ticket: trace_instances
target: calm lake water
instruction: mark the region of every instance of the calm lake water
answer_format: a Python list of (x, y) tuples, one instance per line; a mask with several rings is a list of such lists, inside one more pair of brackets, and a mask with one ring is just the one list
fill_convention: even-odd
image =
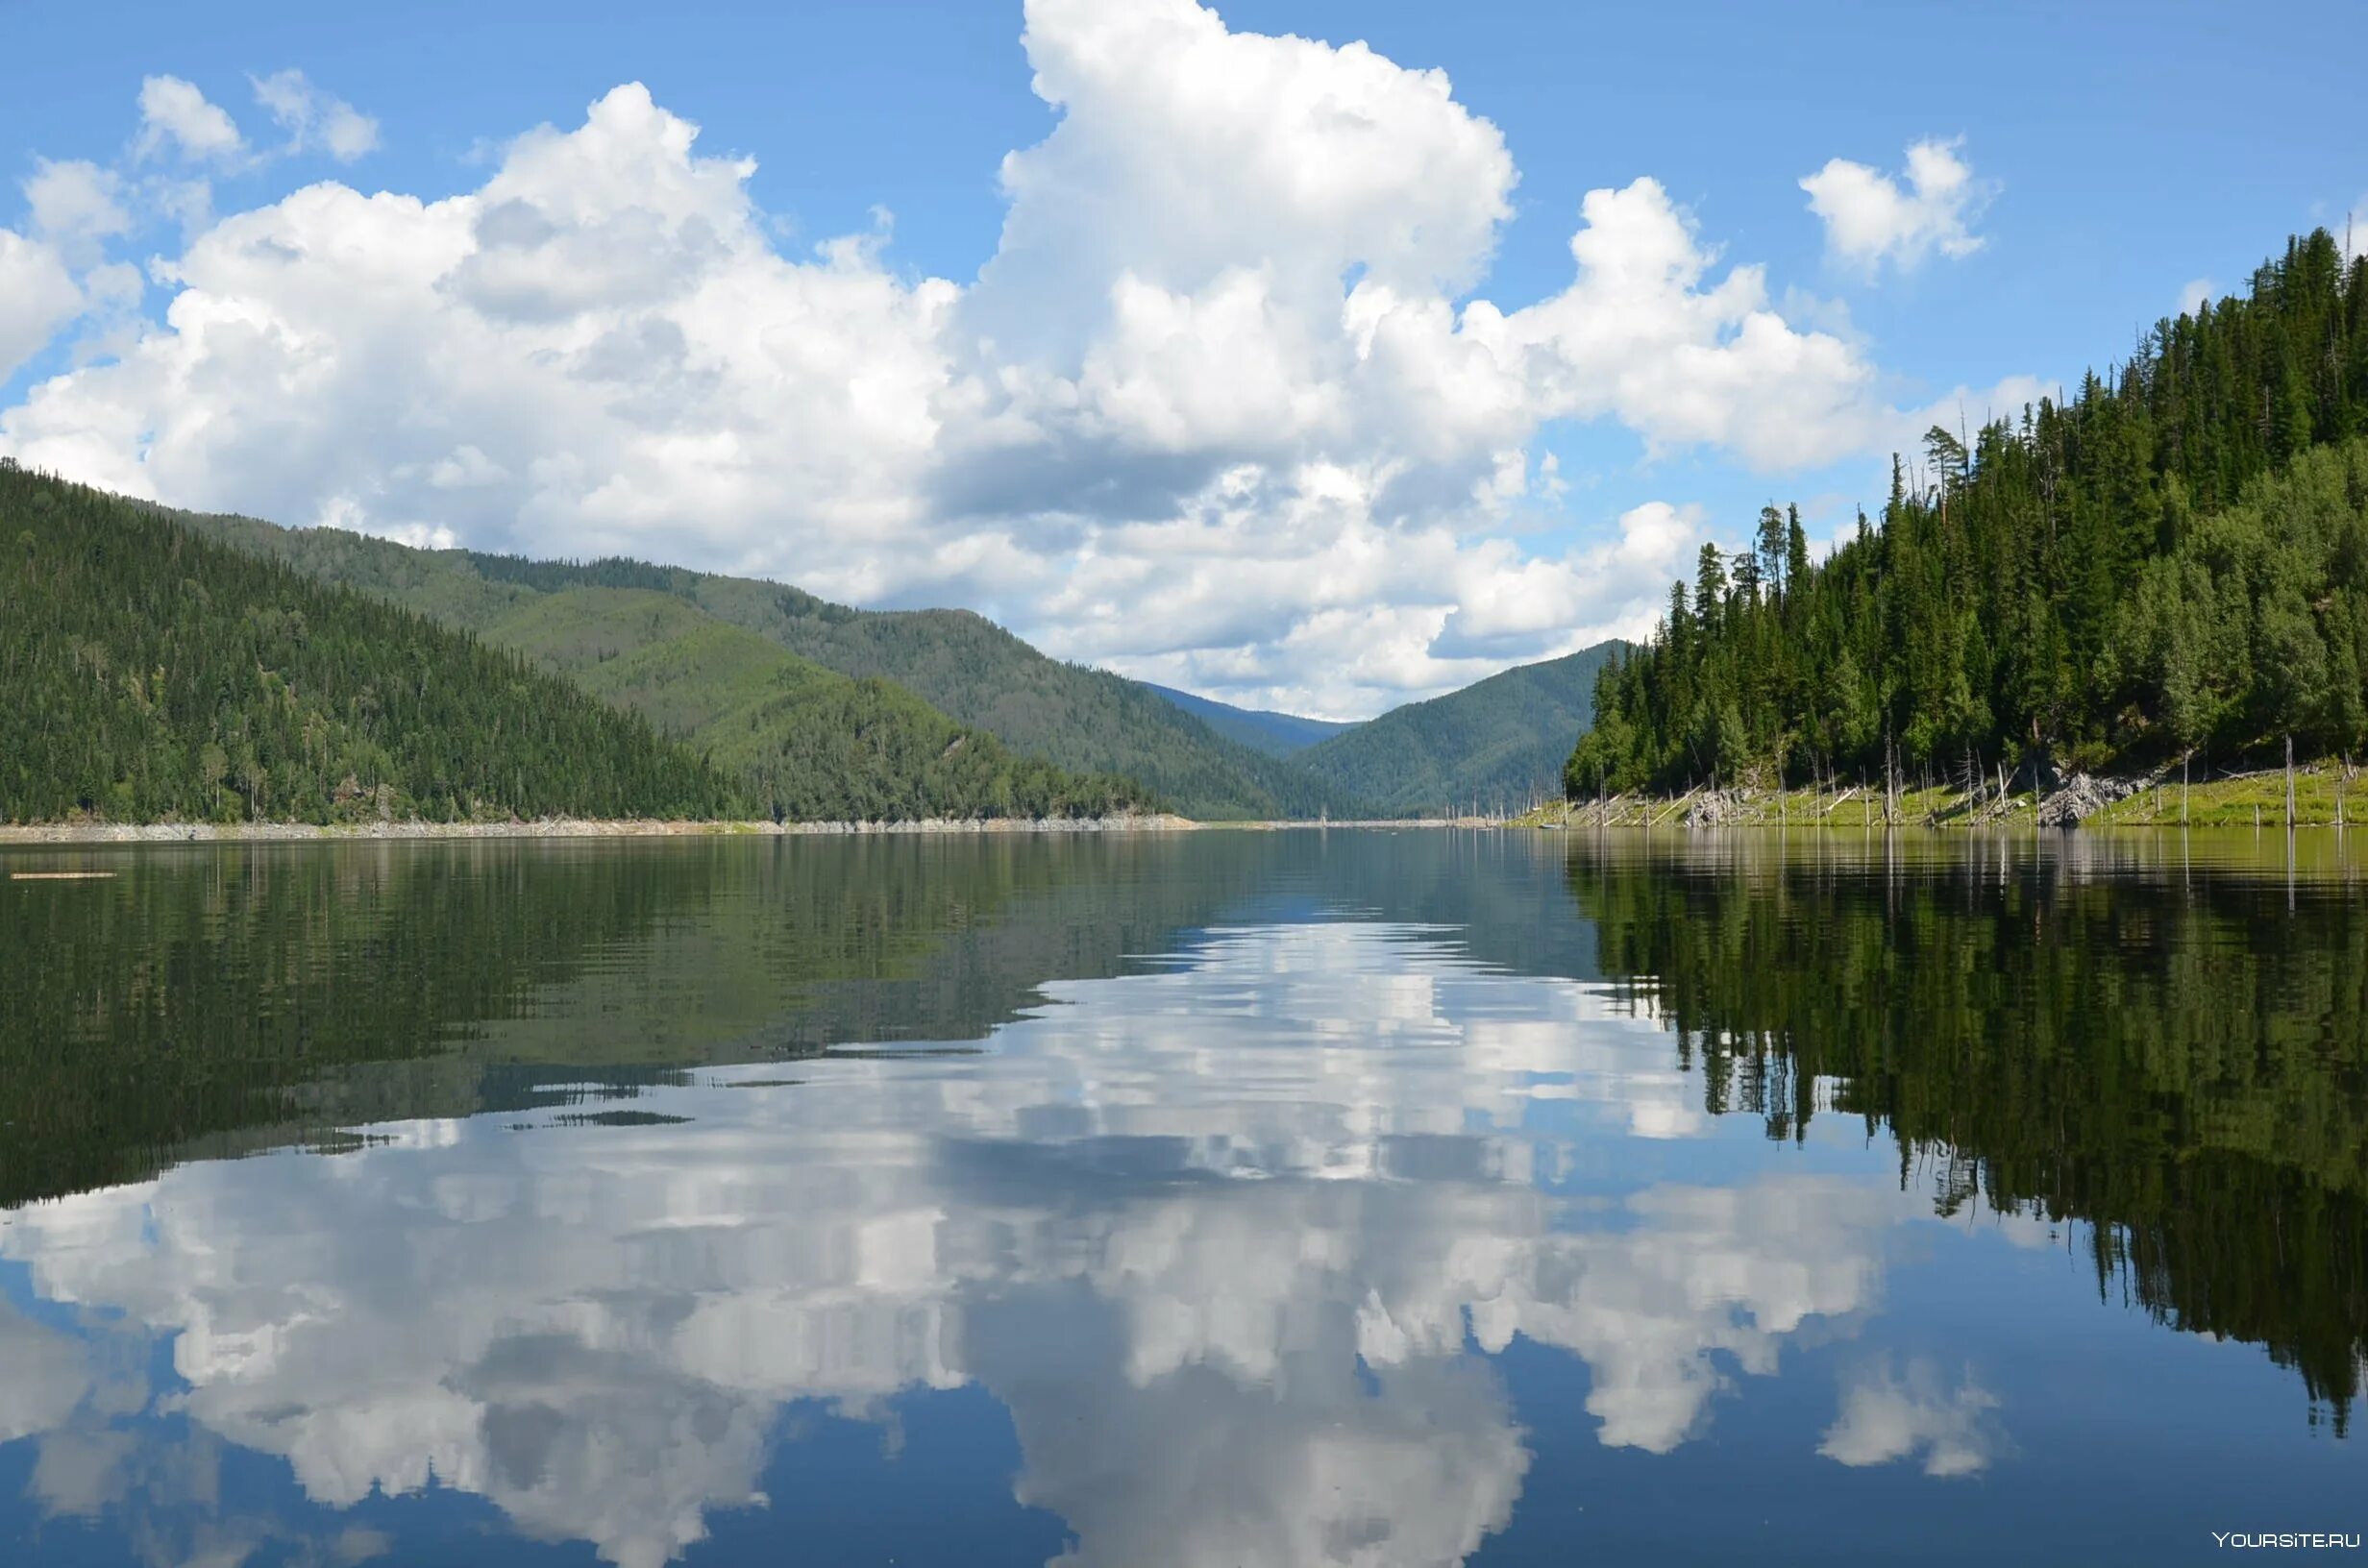
[(2212, 1531), (2368, 1531), (2368, 1435), (2356, 1433), (2368, 1314), (2368, 855), (2332, 838), (1628, 837), (1308, 831), (1143, 837), (416, 844), (0, 851), (0, 870), (107, 869), (110, 881), (0, 880), (0, 1560), (12, 1563), (1089, 1563), (1114, 1565), (2176, 1562), (2217, 1558)]

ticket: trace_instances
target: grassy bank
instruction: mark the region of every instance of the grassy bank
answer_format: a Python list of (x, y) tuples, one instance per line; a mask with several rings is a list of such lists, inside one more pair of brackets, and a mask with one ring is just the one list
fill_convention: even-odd
[[(2285, 825), (2287, 781), (2282, 769), (2182, 784), (2176, 772), (2158, 781), (2122, 780), (2116, 787), (2134, 792), (2079, 814), (2082, 826), (2232, 827)], [(1882, 791), (1845, 790), (1731, 791), (1715, 796), (1715, 821), (1690, 825), (1873, 827), (1887, 821)], [(1946, 787), (1902, 791), (1891, 821), (1903, 826), (2032, 826), (2046, 796), (2027, 790), (2010, 795), (2002, 804), (1993, 792), (1977, 797)], [(1551, 803), (1516, 820), (1515, 825), (1538, 827), (1688, 825), (1711, 797), (1700, 794), (1687, 796), (1623, 796), (1600, 806), (1596, 803)], [(2295, 825), (2368, 825), (2368, 770), (2325, 763), (2297, 768), (2293, 778)]]

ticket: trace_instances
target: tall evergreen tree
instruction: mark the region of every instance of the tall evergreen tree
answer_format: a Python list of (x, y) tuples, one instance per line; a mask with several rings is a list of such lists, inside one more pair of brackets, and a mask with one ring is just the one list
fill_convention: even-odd
[(1680, 583), (1655, 643), (1601, 674), (1596, 722), (1566, 771), (1572, 791), (1676, 786), (1709, 775), (1793, 779), (1880, 775), (1890, 746), (1910, 770), (1982, 774), (2039, 758), (2063, 766), (2143, 763), (2200, 748), (2220, 756), (2282, 748), (2357, 754), (2368, 731), (2368, 268), (2319, 230), (2257, 271), (2249, 293), (2158, 324), (2128, 362), (2085, 377), (2069, 403), (2044, 402), (1969, 433), (1929, 429), (1915, 472), (1895, 456), (1887, 504), (1823, 563), (1812, 562), (1797, 510), (1764, 509), (1745, 550), (1703, 546), (1690, 598)]
[(0, 565), (0, 821), (296, 819), (315, 822), (416, 817), (439, 821), (561, 815), (683, 818), (739, 816), (747, 804), (739, 788), (693, 753), (519, 658), (411, 613), (203, 539), (147, 507), (0, 461), (0, 538), (14, 539)]

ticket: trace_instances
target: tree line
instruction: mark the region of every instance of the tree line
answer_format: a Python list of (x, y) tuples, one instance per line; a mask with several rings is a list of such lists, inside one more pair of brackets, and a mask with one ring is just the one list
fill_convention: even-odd
[[(1128, 778), (1077, 775), (961, 726), (889, 682), (831, 674), (762, 643), (764, 668), (725, 658), (714, 673), (691, 667), (708, 648), (695, 639), (647, 650), (640, 677), (622, 685), (611, 663), (575, 649), (607, 630), (592, 613), (546, 618), (541, 639), (504, 636), (519, 574), (488, 583), (434, 553), (324, 529), (294, 533), (238, 520), (199, 520), (0, 463), (0, 821), (459, 821), (550, 816), (870, 821), (937, 818), (1096, 816), (1155, 807), (1156, 797)], [(728, 723), (681, 723), (666, 683), (706, 684), (705, 708), (730, 707)], [(352, 568), (350, 586), (323, 565)]]
[(2288, 737), (2305, 755), (2356, 754), (2368, 732), (2368, 255), (2351, 258), (2320, 229), (2257, 270), (2248, 292), (2157, 324), (2121, 366), (2085, 376), (2077, 394), (1966, 431), (1932, 429), (1913, 467), (1895, 458), (1888, 502), (1822, 562), (1813, 559), (1797, 508), (1764, 508), (1750, 543), (1729, 551), (1705, 544), (1692, 583), (1677, 582), (1650, 644), (1608, 665), (1596, 684), (1593, 725), (1571, 753), (1563, 777), (1569, 796), (1716, 784), (1866, 781), (1902, 772), (1971, 786), (2025, 768), (2132, 768), (2277, 752)]
[[(370, 592), (551, 662), (550, 624), (526, 628), (536, 604), (549, 604), (548, 622), (603, 615), (588, 600), (601, 594), (664, 594), (717, 626), (736, 627), (804, 662), (872, 687), (820, 700), (825, 683), (798, 678), (757, 719), (760, 731), (691, 735), (727, 767), (754, 763), (762, 808), (796, 816), (869, 819), (920, 793), (925, 816), (1091, 816), (1155, 805), (1208, 819), (1360, 815), (1359, 805), (1309, 771), (1227, 739), (1145, 686), (1107, 672), (1052, 659), (979, 615), (958, 610), (867, 611), (833, 603), (777, 582), (715, 575), (625, 558), (545, 560), (469, 551), (425, 551), (331, 528), (291, 529), (238, 516), (192, 516), (190, 525), (241, 550), (282, 558), (308, 575)], [(710, 682), (702, 672), (684, 672), (668, 702), (678, 710), (740, 708), (742, 668)], [(914, 757), (920, 730), (939, 734), (938, 752), (971, 736), (930, 777), (885, 771), (891, 757)], [(611, 700), (640, 706), (640, 696), (574, 668), (564, 673)], [(866, 772), (835, 774), (821, 769), (824, 754), (873, 758)], [(651, 712), (662, 734), (685, 735), (676, 717)], [(832, 726), (797, 734), (777, 725), (787, 720)]]
[(0, 821), (358, 821), (394, 817), (444, 821), (555, 815), (707, 819), (744, 814), (744, 790), (694, 754), (517, 656), (379, 600), (307, 578), (285, 565), (209, 542), (145, 505), (0, 461)]

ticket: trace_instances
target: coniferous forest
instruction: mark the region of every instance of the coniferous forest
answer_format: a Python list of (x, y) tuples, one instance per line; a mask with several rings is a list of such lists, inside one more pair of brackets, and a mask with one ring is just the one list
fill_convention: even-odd
[(1750, 544), (1728, 553), (1706, 544), (1693, 583), (1676, 583), (1652, 643), (1604, 669), (1594, 698), (1595, 723), (1570, 755), (1564, 781), (1570, 796), (1710, 784), (1871, 781), (1888, 774), (1970, 785), (2031, 770), (2227, 765), (2283, 754), (2356, 756), (2368, 724), (2368, 256), (2350, 259), (2325, 230), (2296, 240), (2255, 274), (2248, 293), (2158, 324), (2123, 365), (2085, 378), (2077, 394), (1967, 432), (1932, 429), (1916, 462), (1895, 461), (1889, 502), (1823, 562), (1813, 561), (1797, 509), (1765, 508)]
[[(636, 649), (637, 606), (616, 603), (531, 647), (507, 647), (350, 587), (322, 582), (281, 559), (229, 547), (154, 507), (0, 463), (0, 686), (12, 699), (0, 716), (0, 821), (497, 820), (546, 816), (881, 821), (935, 817), (1081, 817), (1147, 807), (1153, 796), (1128, 779), (1073, 774), (962, 727), (888, 683), (837, 676), (737, 632), (757, 652), (703, 642)], [(686, 711), (677, 694), (695, 675), (709, 689)]]
[(389, 604), (308, 580), (284, 565), (223, 548), (122, 499), (0, 463), (0, 821), (298, 820), (319, 822), (395, 817), (444, 821), (560, 814), (677, 818), (731, 816), (743, 810), (740, 788), (689, 751), (519, 658)]
[[(1094, 816), (1161, 802), (1189, 816), (1211, 819), (1356, 815), (1358, 805), (1312, 772), (1227, 739), (1147, 688), (1111, 673), (1051, 659), (979, 614), (956, 610), (868, 611), (828, 602), (778, 582), (722, 576), (632, 560), (552, 561), (463, 551), (426, 551), (329, 527), (288, 528), (243, 517), (178, 514), (191, 528), (241, 550), (281, 559), (307, 575), (380, 596), (524, 653), (609, 700), (645, 712), (664, 734), (712, 751), (719, 764), (756, 766), (760, 804), (802, 817), (837, 785), (816, 770), (825, 751), (863, 769), (826, 817), (871, 818), (916, 797), (932, 803), (923, 815)], [(925, 781), (906, 766), (927, 741), (942, 749), (964, 736), (960, 749)], [(636, 667), (625, 673), (602, 667), (620, 657)], [(630, 617), (623, 596), (640, 596)]]

